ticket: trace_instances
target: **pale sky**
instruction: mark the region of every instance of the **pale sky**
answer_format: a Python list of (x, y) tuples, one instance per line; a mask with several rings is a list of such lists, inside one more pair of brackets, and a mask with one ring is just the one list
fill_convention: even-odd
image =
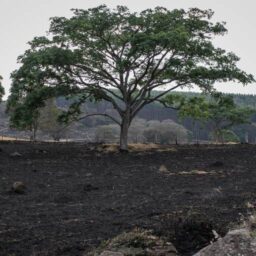
[[(219, 37), (216, 41), (217, 45), (229, 51), (236, 53), (241, 59), (238, 66), (245, 71), (252, 74), (256, 77), (256, 67), (255, 65), (256, 53), (255, 49), (256, 45), (256, 12), (256, 0), (158, 0), (147, 0), (143, 1), (133, 0), (70, 0), (0, 0), (0, 29), (1, 33), (0, 44), (0, 54), (1, 58), (0, 65), (0, 75), (4, 78), (3, 82), (7, 95), (9, 90), (11, 82), (9, 78), (11, 72), (17, 68), (17, 57), (22, 54), (28, 47), (27, 42), (32, 40), (36, 36), (44, 36), (49, 27), (49, 18), (56, 16), (64, 16), (69, 17), (72, 15), (71, 8), (80, 8), (85, 9), (97, 6), (101, 4), (105, 4), (112, 8), (118, 5), (126, 5), (133, 11), (139, 11), (157, 6), (167, 7), (168, 9), (197, 7), (201, 9), (211, 9), (215, 12), (214, 21), (227, 21), (228, 34), (223, 37)], [(226, 84), (216, 85), (216, 88), (221, 91), (226, 92), (252, 94), (256, 94), (256, 83), (244, 87), (239, 84), (230, 83)]]

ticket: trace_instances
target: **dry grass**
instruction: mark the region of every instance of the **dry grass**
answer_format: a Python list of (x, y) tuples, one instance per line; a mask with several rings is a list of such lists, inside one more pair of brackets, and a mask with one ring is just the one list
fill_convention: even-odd
[(162, 164), (159, 168), (159, 172), (165, 174), (169, 174), (170, 173), (168, 169), (165, 165)]
[[(165, 146), (152, 143), (148, 144), (137, 143), (135, 144), (129, 144), (128, 148), (130, 152), (140, 152), (149, 151), (153, 150), (162, 152), (165, 151), (176, 151), (176, 149), (174, 147), (170, 146)], [(118, 152), (119, 150), (119, 145), (117, 144), (104, 144), (97, 147), (97, 150), (101, 152)]]
[(28, 139), (24, 139), (12, 137), (4, 136), (0, 136), (0, 141), (28, 141)]
[(189, 171), (182, 171), (177, 173), (177, 174), (182, 175), (213, 175), (220, 174), (223, 172), (217, 172), (214, 170), (209, 171), (199, 170), (193, 170)]

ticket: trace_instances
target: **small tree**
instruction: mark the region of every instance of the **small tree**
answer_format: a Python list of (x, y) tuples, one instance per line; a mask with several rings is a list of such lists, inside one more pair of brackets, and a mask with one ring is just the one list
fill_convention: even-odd
[(147, 125), (147, 121), (145, 119), (139, 118), (135, 118), (132, 123), (129, 130), (129, 142), (135, 143), (144, 142), (145, 140), (143, 133)]
[(242, 108), (237, 106), (234, 101), (232, 96), (224, 96), (220, 93), (215, 93), (212, 100), (209, 104), (209, 119), (213, 132), (214, 139), (218, 142), (224, 142), (223, 136), (225, 135), (225, 130), (228, 130), (235, 125), (244, 124), (248, 123), (251, 116), (254, 111), (249, 108)]
[(9, 114), (10, 118), (9, 122), (11, 127), (20, 130), (27, 130), (31, 132), (31, 137), (30, 135), (31, 140), (35, 141), (38, 129), (38, 119), (40, 115), (40, 110), (44, 105), (44, 99), (46, 99), (45, 94), (50, 95), (49, 94), (45, 88), (40, 88), (34, 89), (27, 93), (25, 97), (21, 96), (22, 92), (19, 87), (23, 85), (19, 83), (19, 86), (12, 86), (11, 90), (11, 94), (8, 98), (7, 105), (7, 111)]
[(179, 116), (182, 118), (188, 116), (192, 118), (192, 126), (193, 124), (192, 136), (196, 141), (197, 145), (199, 142), (199, 135), (200, 129), (205, 123), (208, 119), (209, 115), (209, 110), (208, 112), (209, 107), (207, 102), (204, 97), (191, 97), (187, 99), (183, 96), (181, 95), (177, 95), (173, 94), (175, 95), (167, 95), (165, 99), (169, 104), (178, 106), (177, 108), (179, 111)]
[(38, 129), (38, 121), (39, 113), (38, 109), (34, 108), (36, 109), (31, 108), (31, 105), (30, 105), (27, 100), (26, 103), (15, 103), (15, 109), (10, 110), (10, 106), (11, 105), (7, 104), (7, 111), (9, 114), (9, 124), (11, 128), (14, 128), (21, 131), (29, 131), (31, 132), (30, 139), (34, 141), (36, 140), (36, 137)]
[[(67, 117), (82, 118), (80, 108), (82, 104), (89, 99), (100, 100), (105, 100), (111, 103), (116, 111), (118, 117), (111, 116), (106, 113), (91, 113), (84, 116), (85, 117), (97, 114), (107, 116), (116, 122), (120, 127), (120, 150), (128, 150), (128, 130), (132, 121), (140, 110), (146, 105), (158, 100), (167, 93), (177, 88), (196, 85), (203, 90), (211, 90), (214, 82), (229, 81), (235, 80), (244, 84), (252, 82), (254, 78), (236, 67), (238, 57), (232, 53), (228, 53), (212, 44), (212, 38), (227, 33), (224, 23), (214, 23), (210, 21), (213, 15), (212, 10), (202, 10), (195, 8), (186, 11), (182, 9), (171, 11), (161, 7), (146, 10), (139, 13), (130, 13), (127, 7), (119, 6), (113, 11), (103, 5), (98, 7), (86, 10), (74, 9), (74, 16), (70, 18), (58, 17), (52, 18), (48, 37), (37, 37), (30, 43), (31, 49), (27, 50), (19, 59), (21, 66), (12, 76), (14, 91), (19, 91), (19, 97), (26, 97), (39, 86), (54, 89), (56, 94), (76, 96), (75, 102), (67, 113)], [(161, 89), (161, 93), (155, 93), (156, 89)], [(12, 94), (9, 100), (13, 101)]]
[(165, 120), (161, 122), (158, 121), (148, 122), (148, 126), (143, 132), (143, 134), (149, 143), (150, 142), (163, 144), (167, 144), (182, 143), (188, 142), (188, 137), (189, 133), (182, 125), (178, 124), (171, 120)]
[(213, 93), (211, 98), (207, 100), (205, 97), (196, 97), (188, 99), (183, 101), (180, 107), (180, 116), (185, 117), (191, 117), (194, 119), (199, 120), (210, 125), (212, 132), (213, 137), (215, 141), (220, 142), (224, 142), (224, 136), (227, 136), (228, 132), (227, 131), (235, 125), (244, 124), (248, 123), (251, 116), (254, 111), (252, 109), (245, 107), (238, 107), (235, 103), (232, 96), (228, 95), (224, 95), (221, 93)]
[[(236, 143), (240, 142), (240, 139), (234, 131), (230, 130), (223, 130), (225, 129), (221, 130), (221, 141), (222, 143), (231, 142)], [(216, 136), (214, 134), (215, 133), (211, 134), (212, 135), (213, 135), (213, 140), (216, 140)]]
[(40, 109), (39, 114), (40, 115), (38, 125), (40, 130), (50, 135), (54, 140), (59, 141), (61, 137), (63, 137), (68, 126), (62, 123), (58, 120), (62, 112), (56, 105), (56, 101), (55, 98), (51, 98), (46, 100), (45, 105), (44, 107)]

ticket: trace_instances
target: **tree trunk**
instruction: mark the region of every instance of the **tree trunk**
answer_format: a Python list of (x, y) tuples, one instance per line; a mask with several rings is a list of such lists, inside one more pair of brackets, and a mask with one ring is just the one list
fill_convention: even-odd
[(30, 140), (34, 141), (32, 142), (36, 141), (36, 139), (38, 127), (37, 119), (35, 120), (34, 120), (32, 124), (31, 131), (32, 132)]
[(36, 135), (37, 131), (34, 127), (31, 132), (32, 132), (30, 137), (30, 141), (34, 141), (32, 142), (36, 141)]
[(223, 144), (222, 134), (221, 133), (219, 129), (215, 129), (217, 130), (214, 130), (213, 134), (215, 142), (216, 143), (222, 143)]
[(120, 151), (122, 151), (127, 152), (128, 150), (128, 132), (130, 124), (130, 122), (129, 117), (124, 117), (121, 124), (120, 137)]

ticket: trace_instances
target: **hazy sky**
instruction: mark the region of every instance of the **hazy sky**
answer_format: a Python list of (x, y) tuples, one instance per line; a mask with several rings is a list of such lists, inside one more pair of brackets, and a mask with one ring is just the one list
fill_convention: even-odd
[[(239, 67), (248, 72), (256, 76), (256, 72), (255, 59), (256, 55), (255, 51), (256, 43), (256, 17), (255, 13), (256, 5), (256, 1), (252, 0), (156, 0), (147, 0), (143, 1), (133, 0), (70, 0), (0, 0), (0, 29), (1, 33), (0, 44), (0, 54), (1, 58), (0, 65), (0, 75), (4, 77), (3, 84), (8, 95), (10, 84), (9, 76), (11, 72), (17, 68), (17, 57), (23, 53), (28, 47), (27, 42), (31, 40), (36, 36), (46, 35), (45, 34), (49, 27), (49, 18), (55, 16), (72, 16), (70, 8), (81, 8), (86, 9), (91, 7), (95, 7), (101, 4), (106, 4), (110, 7), (114, 7), (117, 5), (125, 5), (134, 11), (139, 11), (157, 6), (163, 6), (171, 9), (197, 7), (203, 9), (211, 9), (215, 11), (214, 20), (227, 22), (228, 34), (223, 37), (218, 38), (216, 41), (219, 46), (229, 51), (235, 52), (241, 59), (239, 63)], [(217, 89), (226, 92), (256, 94), (256, 83), (245, 87), (238, 84), (230, 83), (218, 85)]]

